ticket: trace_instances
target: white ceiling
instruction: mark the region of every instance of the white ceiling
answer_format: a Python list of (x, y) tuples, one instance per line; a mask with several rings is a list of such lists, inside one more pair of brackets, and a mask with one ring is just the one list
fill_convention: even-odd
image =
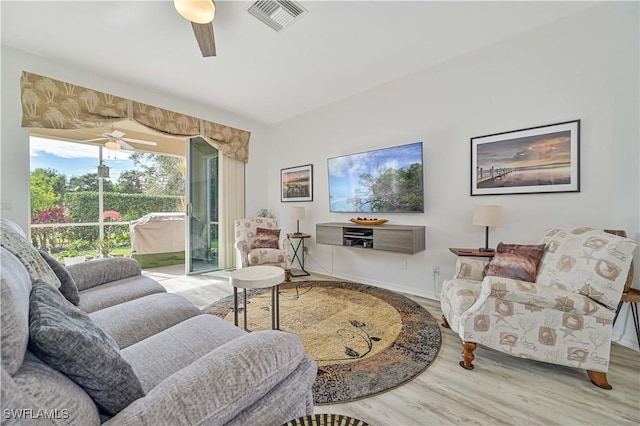
[(302, 1), (308, 13), (280, 32), (276, 32), (246, 12), (252, 1), (216, 1), (217, 9), (214, 24), (218, 57), (202, 58), (189, 23), (177, 14), (171, 1), (97, 1), (43, 2), (1, 0), (0, 4), (2, 21), (1, 38), (2, 44), (97, 74), (230, 111), (265, 124), (273, 124), (429, 67), (468, 52), (593, 6), (594, 2), (527, 2), (329, 1)]

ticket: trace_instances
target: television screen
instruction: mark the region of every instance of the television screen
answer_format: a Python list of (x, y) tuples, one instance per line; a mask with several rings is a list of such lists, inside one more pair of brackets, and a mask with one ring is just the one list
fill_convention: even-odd
[(424, 212), (423, 167), (422, 141), (409, 144), (328, 159), (329, 192), (330, 212), (371, 213), (389, 213)]

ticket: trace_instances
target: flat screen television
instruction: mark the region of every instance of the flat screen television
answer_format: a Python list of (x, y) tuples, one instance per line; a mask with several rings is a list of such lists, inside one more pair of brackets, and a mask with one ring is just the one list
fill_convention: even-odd
[(407, 213), (424, 212), (423, 167), (422, 141), (409, 144), (348, 155), (328, 159), (329, 194), (330, 212), (369, 213)]

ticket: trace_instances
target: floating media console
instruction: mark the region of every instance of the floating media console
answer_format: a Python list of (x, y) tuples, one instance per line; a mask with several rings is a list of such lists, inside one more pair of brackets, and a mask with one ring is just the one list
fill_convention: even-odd
[(349, 223), (332, 222), (316, 224), (316, 243), (325, 244), (395, 252), (413, 254), (425, 250), (425, 234), (426, 230), (424, 226), (392, 225), (387, 224), (372, 226), (360, 225)]

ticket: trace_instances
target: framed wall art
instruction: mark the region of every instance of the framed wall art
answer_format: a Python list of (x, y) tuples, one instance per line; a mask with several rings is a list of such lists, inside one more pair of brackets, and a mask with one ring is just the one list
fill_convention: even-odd
[(313, 201), (313, 164), (289, 168), (281, 169), (281, 202)]
[(471, 138), (471, 195), (489, 195), (564, 192), (580, 192), (580, 120), (565, 122)]

